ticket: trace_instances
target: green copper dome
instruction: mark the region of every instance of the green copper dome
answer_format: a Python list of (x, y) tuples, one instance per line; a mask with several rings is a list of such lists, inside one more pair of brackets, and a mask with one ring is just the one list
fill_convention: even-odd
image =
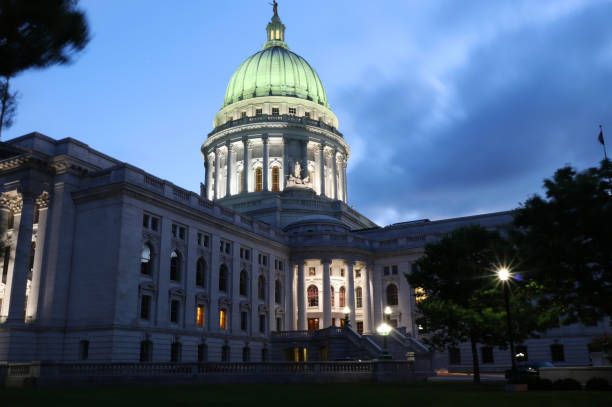
[(285, 28), (275, 10), (275, 14), (267, 27), (267, 41), (264, 45), (263, 50), (256, 53), (244, 61), (236, 71), (231, 78), (226, 91), (223, 107), (242, 100), (265, 96), (286, 96), (299, 98), (312, 101), (328, 108), (328, 101), (322, 83), (314, 69), (300, 56), (290, 51), (284, 40), (284, 32)]

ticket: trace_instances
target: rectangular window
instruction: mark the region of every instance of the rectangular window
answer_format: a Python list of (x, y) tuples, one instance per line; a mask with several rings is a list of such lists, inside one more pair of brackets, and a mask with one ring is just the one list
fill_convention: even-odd
[(242, 311), (241, 314), (241, 330), (243, 331), (247, 331), (248, 325), (248, 314), (246, 311)]
[(277, 108), (273, 107), (272, 110), (272, 114), (273, 116), (277, 116), (281, 113), (279, 113), (279, 108)]
[(261, 333), (265, 333), (266, 327), (266, 316), (264, 315), (259, 315), (259, 330)]
[(197, 358), (198, 362), (203, 362), (207, 360), (207, 346), (204, 344), (198, 344), (197, 347)]
[(197, 234), (197, 244), (198, 246), (202, 246), (203, 244), (203, 234), (199, 232)]
[(204, 235), (204, 241), (203, 246), (208, 248), (209, 246), (209, 237), (208, 235)]
[(551, 346), (550, 344), (551, 360), (553, 362), (563, 362), (565, 361), (564, 354), (564, 346), (561, 344), (552, 344)]
[(291, 115), (295, 115), (296, 113), (296, 108), (289, 108), (289, 114)]
[(263, 109), (259, 108), (257, 109), (256, 110), (256, 116), (261, 116), (262, 114), (262, 110)]
[(390, 271), (390, 270), (389, 266), (384, 266), (383, 270), (383, 274), (385, 275), (389, 275)]
[(279, 271), (283, 271), (283, 266), (284, 266), (282, 261), (279, 261), (278, 264), (278, 269)]
[(461, 364), (461, 358), (460, 349), (455, 347), (451, 347), (453, 348), (449, 348), (449, 364), (455, 364), (453, 365)]
[(355, 278), (361, 278), (361, 271), (360, 269), (356, 269), (355, 272)]
[(393, 265), (392, 268), (392, 273), (393, 275), (397, 275), (398, 273), (398, 267), (397, 265)]
[(528, 361), (528, 355), (527, 346), (523, 345), (519, 345), (515, 347), (515, 355), (516, 361)]
[(159, 218), (153, 217), (151, 219), (151, 230), (156, 231), (158, 231), (159, 227)]
[(141, 319), (148, 320), (150, 319), (151, 296), (147, 295), (142, 295), (141, 300), (141, 306), (140, 315)]
[(80, 340), (79, 352), (80, 356), (80, 360), (86, 360), (88, 359), (89, 347), (90, 344), (88, 340), (82, 340), (81, 342)]
[(144, 228), (149, 229), (154, 231), (158, 231), (159, 220), (160, 219), (156, 217), (148, 214), (143, 214), (143, 221), (142, 223)]
[(357, 321), (356, 323), (356, 327), (357, 331), (359, 334), (363, 334), (363, 321)]
[(245, 118), (247, 117), (247, 113), (246, 111), (242, 111), (241, 114), (241, 118)]
[(171, 232), (173, 237), (176, 238), (177, 238), (178, 234), (178, 225), (174, 224), (172, 224), (172, 227)]
[(196, 323), (198, 326), (203, 327), (204, 325), (205, 320), (204, 305), (198, 305), (196, 311)]
[(311, 276), (315, 276), (316, 274), (316, 268), (314, 267), (309, 267), (309, 270), (308, 275)]
[(308, 118), (312, 117), (311, 116), (311, 113), (307, 111), (305, 113), (304, 111), (304, 116)]
[(185, 227), (179, 227), (179, 239), (184, 240), (185, 240), (186, 232)]
[(490, 364), (494, 363), (493, 348), (488, 346), (484, 346), (486, 347), (481, 347), (481, 355), (482, 363), (485, 364)]
[(144, 214), (143, 217), (143, 227), (148, 229), (150, 221), (150, 216), (146, 214)]
[(179, 300), (173, 300), (171, 301), (170, 314), (170, 321), (174, 323), (178, 323), (179, 317), (179, 310), (180, 304)]
[(221, 329), (226, 330), (227, 328), (227, 310), (225, 309), (220, 309), (219, 314), (219, 325)]
[(282, 319), (280, 318), (276, 318), (276, 331), (278, 332), (282, 331)]
[(226, 242), (225, 245), (225, 252), (226, 254), (230, 254), (231, 252), (231, 244), (228, 242)]
[(240, 248), (240, 258), (244, 258), (244, 249), (242, 248)]

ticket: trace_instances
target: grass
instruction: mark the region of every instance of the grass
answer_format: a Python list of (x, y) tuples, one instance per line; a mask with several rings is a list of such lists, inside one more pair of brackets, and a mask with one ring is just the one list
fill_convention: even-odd
[(169, 406), (270, 406), (283, 405), (292, 407), (359, 406), (379, 407), (404, 406), (429, 406), (476, 407), (481, 406), (502, 407), (506, 406), (519, 407), (571, 406), (612, 407), (612, 392), (572, 391), (557, 391), (513, 393), (505, 391), (503, 384), (484, 384), (476, 387), (470, 383), (436, 383), (416, 382), (396, 384), (353, 384), (251, 385), (193, 385), (171, 386), (129, 386), (62, 388), (0, 389), (0, 406), (82, 406), (89, 407), (102, 406), (111, 407), (130, 406), (134, 407)]

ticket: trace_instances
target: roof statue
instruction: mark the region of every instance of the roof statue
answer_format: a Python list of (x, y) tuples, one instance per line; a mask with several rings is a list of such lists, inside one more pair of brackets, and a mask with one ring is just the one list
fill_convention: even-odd
[(273, 6), (274, 17), (275, 16), (279, 17), (278, 16), (278, 3), (274, 0), (273, 1), (273, 3), (268, 3)]

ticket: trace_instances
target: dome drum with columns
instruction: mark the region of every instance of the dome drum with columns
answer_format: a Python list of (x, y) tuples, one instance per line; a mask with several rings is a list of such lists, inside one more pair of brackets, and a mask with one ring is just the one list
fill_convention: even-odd
[(262, 49), (243, 62), (233, 75), (228, 85), (223, 106), (214, 119), (214, 128), (201, 148), (205, 163), (205, 179), (203, 193), (206, 197), (275, 225), (284, 226), (302, 217), (316, 213), (325, 214), (344, 220), (352, 228), (372, 227), (373, 223), (348, 207), (346, 169), (350, 148), (337, 128), (338, 120), (330, 109), (322, 83), (314, 69), (301, 57), (290, 51), (285, 41), (285, 28), (276, 12), (266, 29), (267, 40)]

